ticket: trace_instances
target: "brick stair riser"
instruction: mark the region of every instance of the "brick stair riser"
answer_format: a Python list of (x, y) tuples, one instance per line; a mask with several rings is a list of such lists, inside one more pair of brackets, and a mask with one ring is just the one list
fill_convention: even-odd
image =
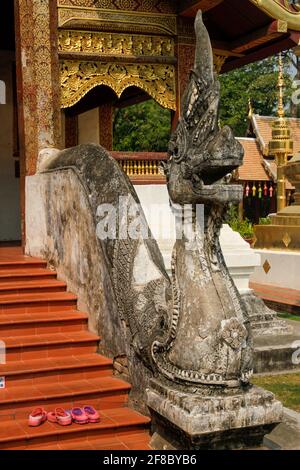
[(84, 342), (75, 342), (68, 344), (67, 349), (65, 344), (43, 344), (35, 346), (18, 346), (6, 349), (6, 361), (23, 361), (33, 359), (38, 359), (50, 357), (64, 357), (66, 354), (71, 355), (87, 355), (91, 353), (96, 353), (97, 347), (97, 341), (91, 341)]
[(73, 396), (71, 395), (59, 398), (48, 398), (28, 401), (25, 397), (23, 402), (16, 402), (1, 404), (0, 402), (0, 417), (6, 421), (19, 419), (22, 420), (27, 418), (34, 408), (42, 406), (48, 411), (54, 410), (57, 407), (62, 407), (65, 409), (71, 409), (78, 406), (82, 407), (87, 404), (91, 405), (100, 411), (113, 408), (118, 408), (126, 406), (128, 402), (128, 390), (122, 391), (111, 391), (107, 392), (95, 391), (83, 393)]
[(31, 446), (37, 446), (40, 444), (42, 447), (56, 443), (69, 444), (78, 442), (78, 445), (82, 444), (84, 441), (91, 442), (98, 440), (101, 438), (106, 440), (124, 436), (133, 436), (142, 431), (147, 431), (148, 425), (135, 424), (129, 427), (127, 426), (117, 426), (112, 428), (100, 430), (99, 429), (91, 430), (92, 429), (86, 430), (84, 424), (78, 431), (69, 433), (59, 433), (44, 437), (37, 435), (37, 437), (29, 439), (17, 439), (4, 443), (0, 443), (0, 450), (24, 449), (29, 450)]
[[(74, 320), (57, 322), (53, 321), (36, 323), (20, 324), (16, 325), (14, 324), (0, 325), (0, 340), (5, 340), (5, 338), (12, 336), (16, 337), (23, 336), (28, 336), (45, 334), (50, 333), (50, 334), (57, 333), (87, 331), (87, 321), (84, 319), (80, 319), (78, 320)], [(1, 314), (0, 317), (1, 320)]]
[(1, 297), (7, 295), (12, 295), (16, 294), (17, 295), (34, 293), (57, 293), (66, 292), (66, 286), (50, 286), (52, 285), (46, 286), (36, 287), (26, 286), (25, 284), (24, 288), (17, 288), (11, 287), (3, 289), (1, 289), (1, 283), (0, 285), (0, 300), (1, 302)]
[(36, 275), (29, 274), (25, 275), (27, 276), (21, 275), (4, 276), (4, 271), (0, 271), (0, 286), (2, 285), (1, 284), (12, 283), (19, 283), (21, 282), (25, 284), (29, 281), (34, 281), (38, 283), (40, 282), (44, 282), (48, 280), (53, 280), (57, 279), (57, 277), (56, 273)]
[[(22, 386), (33, 385), (35, 386), (47, 383), (56, 383), (68, 382), (76, 380), (87, 380), (95, 378), (113, 376), (113, 370), (111, 365), (103, 366), (97, 366), (87, 367), (78, 366), (78, 368), (53, 371), (43, 371), (36, 373), (24, 373), (16, 375), (6, 375), (6, 389), (10, 391), (13, 386)], [(1, 368), (0, 373), (1, 375)]]
[(75, 310), (77, 302), (74, 300), (49, 300), (51, 301), (46, 301), (26, 302), (22, 303), (1, 304), (0, 300), (0, 316), (2, 312), (6, 314), (13, 313), (19, 314), (24, 313), (49, 312), (51, 312), (66, 310)]
[(17, 263), (19, 262), (14, 263), (10, 262), (6, 262), (0, 263), (0, 272), (2, 271), (13, 270), (17, 270), (21, 269), (24, 270), (45, 269), (47, 268), (47, 263), (42, 261), (40, 262), (32, 262), (28, 261), (25, 263)]

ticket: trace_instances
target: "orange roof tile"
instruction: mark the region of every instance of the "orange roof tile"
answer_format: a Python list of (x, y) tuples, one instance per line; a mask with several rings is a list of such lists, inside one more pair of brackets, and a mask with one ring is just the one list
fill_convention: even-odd
[[(276, 117), (261, 116), (254, 113), (251, 118), (254, 132), (258, 140), (262, 150), (268, 147), (270, 141), (272, 137), (272, 125), (276, 118)], [(300, 119), (294, 118), (286, 118), (289, 123), (291, 128), (292, 138), (294, 142), (294, 153), (300, 152)]]
[(244, 149), (244, 160), (243, 164), (238, 171), (239, 175), (239, 179), (243, 181), (267, 181), (271, 179), (266, 170), (262, 155), (259, 146), (254, 138), (238, 138)]

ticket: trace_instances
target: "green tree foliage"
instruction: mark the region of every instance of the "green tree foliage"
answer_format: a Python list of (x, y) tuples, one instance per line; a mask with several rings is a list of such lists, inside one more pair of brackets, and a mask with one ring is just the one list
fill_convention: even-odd
[(116, 113), (114, 121), (114, 150), (129, 151), (150, 151), (159, 152), (166, 151), (168, 146), (171, 130), (171, 112), (163, 108), (153, 100), (148, 101), (128, 107), (123, 109), (119, 109)]
[[(220, 76), (221, 88), (221, 100), (220, 117), (222, 126), (226, 124), (233, 128), (235, 135), (240, 136), (244, 136), (246, 132), (248, 123), (247, 118), (248, 101), (250, 97), (255, 113), (266, 116), (275, 115), (278, 96), (277, 81), (278, 83), (278, 57), (274, 56), (261, 61), (250, 64), (241, 68)], [(292, 82), (289, 71), (290, 65), (287, 55), (284, 58), (286, 85), (285, 95), (287, 108), (287, 114), (289, 114), (290, 98), (292, 92), (291, 83)]]

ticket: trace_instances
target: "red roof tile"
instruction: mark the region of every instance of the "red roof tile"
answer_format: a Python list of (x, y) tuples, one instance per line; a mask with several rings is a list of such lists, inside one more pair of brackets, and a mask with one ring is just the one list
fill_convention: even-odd
[(239, 179), (243, 181), (267, 181), (271, 179), (265, 169), (263, 158), (259, 146), (254, 138), (238, 138), (244, 149), (244, 160), (243, 164), (238, 171), (239, 175)]

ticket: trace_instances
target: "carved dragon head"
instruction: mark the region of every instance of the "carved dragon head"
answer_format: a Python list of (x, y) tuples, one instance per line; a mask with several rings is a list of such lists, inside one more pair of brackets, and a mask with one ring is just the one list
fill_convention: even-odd
[(165, 169), (168, 182), (169, 193), (172, 201), (179, 204), (215, 202), (219, 204), (241, 200), (241, 190), (238, 185), (227, 186), (227, 175), (243, 163), (243, 149), (241, 145), (234, 137), (232, 130), (227, 126), (220, 129), (218, 122), (218, 114), (220, 95), (220, 85), (214, 72), (212, 47), (208, 33), (203, 23), (201, 10), (199, 11), (195, 20), (196, 41), (196, 51), (194, 68), (191, 72), (189, 83), (183, 98), (181, 117), (169, 145), (169, 159)]

